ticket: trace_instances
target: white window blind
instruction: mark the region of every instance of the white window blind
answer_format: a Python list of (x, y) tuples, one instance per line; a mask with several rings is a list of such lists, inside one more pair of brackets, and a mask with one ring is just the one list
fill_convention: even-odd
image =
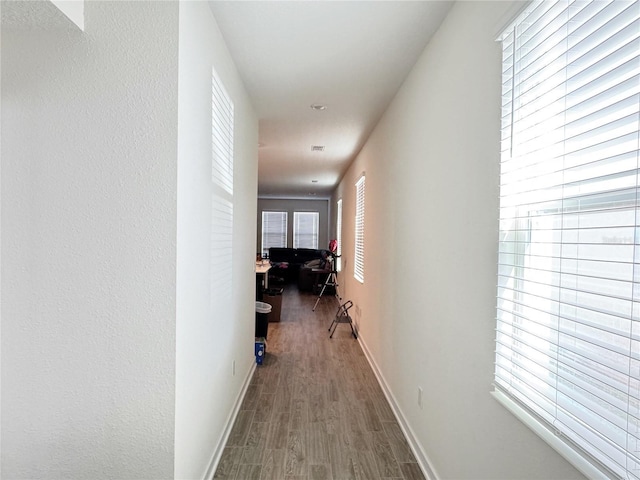
[(262, 211), (262, 255), (267, 257), (270, 247), (287, 247), (287, 212)]
[(222, 84), (214, 71), (212, 78), (212, 154), (214, 160), (212, 164), (212, 180), (230, 194), (233, 194), (233, 139), (234, 117), (234, 107)]
[(234, 127), (233, 104), (216, 73), (212, 70), (212, 173), (211, 234), (210, 242), (211, 248), (210, 289), (211, 311), (215, 311), (218, 318), (232, 318), (232, 309), (231, 299), (233, 244), (233, 174), (234, 162), (233, 155)]
[(503, 47), (502, 144), (500, 184), (500, 226), (495, 379), (496, 397), (516, 404), (535, 419), (535, 429), (546, 428), (559, 450), (566, 448), (575, 464), (585, 472), (588, 464), (610, 477), (640, 478), (640, 206), (638, 195), (640, 88), (640, 3), (625, 1), (564, 1), (533, 1), (500, 39)]
[(336, 257), (337, 255), (335, 266), (337, 272), (341, 271), (342, 240), (342, 199), (337, 200), (336, 225), (336, 238), (337, 244)]
[(359, 282), (364, 283), (364, 227), (365, 205), (365, 176), (363, 175), (356, 184), (356, 203), (355, 226), (355, 243), (354, 266), (354, 276)]
[(319, 212), (294, 212), (293, 245), (294, 248), (303, 248), (318, 249), (319, 216)]

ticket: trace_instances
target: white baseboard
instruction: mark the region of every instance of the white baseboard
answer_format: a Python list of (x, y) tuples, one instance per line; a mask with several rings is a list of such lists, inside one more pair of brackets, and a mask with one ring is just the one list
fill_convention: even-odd
[(223, 453), (225, 447), (236, 419), (256, 368), (256, 364), (254, 361), (245, 379), (241, 389), (237, 397), (232, 410), (228, 418), (220, 441), (216, 447), (213, 453), (204, 477), (204, 480), (212, 480)]
[(419, 466), (427, 480), (438, 480), (439, 478), (434, 468), (422, 446), (415, 436), (395, 398), (375, 361), (362, 336), (358, 332), (358, 340), (364, 353), (389, 404), (402, 430), (417, 461)]

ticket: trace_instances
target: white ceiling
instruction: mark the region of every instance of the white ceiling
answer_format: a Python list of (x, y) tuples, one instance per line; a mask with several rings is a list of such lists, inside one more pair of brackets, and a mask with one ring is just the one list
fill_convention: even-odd
[[(406, 77), (430, 38), (450, 9), (451, 1), (209, 1), (210, 5), (251, 98), (259, 119), (259, 170), (258, 193), (262, 196), (301, 197), (309, 198), (329, 196), (350, 163), (355, 157)], [(325, 111), (317, 111), (310, 108), (311, 104), (327, 105)], [(324, 152), (311, 151), (312, 145), (325, 146)]]

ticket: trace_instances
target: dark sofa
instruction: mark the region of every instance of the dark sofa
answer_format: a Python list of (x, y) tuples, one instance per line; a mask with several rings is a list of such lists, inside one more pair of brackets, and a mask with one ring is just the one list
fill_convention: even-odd
[[(272, 267), (269, 272), (269, 282), (294, 283), (298, 283), (299, 279), (300, 269), (304, 264), (313, 260), (323, 260), (323, 251), (326, 257), (326, 250), (317, 249), (293, 248), (285, 248), (273, 247), (269, 249), (269, 257)], [(305, 290), (307, 289), (305, 284)]]

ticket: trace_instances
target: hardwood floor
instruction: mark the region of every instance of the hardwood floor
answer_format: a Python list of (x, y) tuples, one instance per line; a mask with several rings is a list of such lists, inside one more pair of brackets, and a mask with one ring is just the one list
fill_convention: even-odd
[(323, 296), (314, 314), (312, 308), (317, 296), (298, 292), (296, 286), (291, 286), (284, 293), (281, 322), (269, 324), (267, 352), (263, 365), (257, 367), (215, 474), (214, 479), (261, 480), (379, 480), (388, 479), (425, 480), (423, 475), (360, 347), (347, 324), (339, 324), (332, 339), (328, 338), (328, 328), (337, 310), (337, 299), (331, 295)]

